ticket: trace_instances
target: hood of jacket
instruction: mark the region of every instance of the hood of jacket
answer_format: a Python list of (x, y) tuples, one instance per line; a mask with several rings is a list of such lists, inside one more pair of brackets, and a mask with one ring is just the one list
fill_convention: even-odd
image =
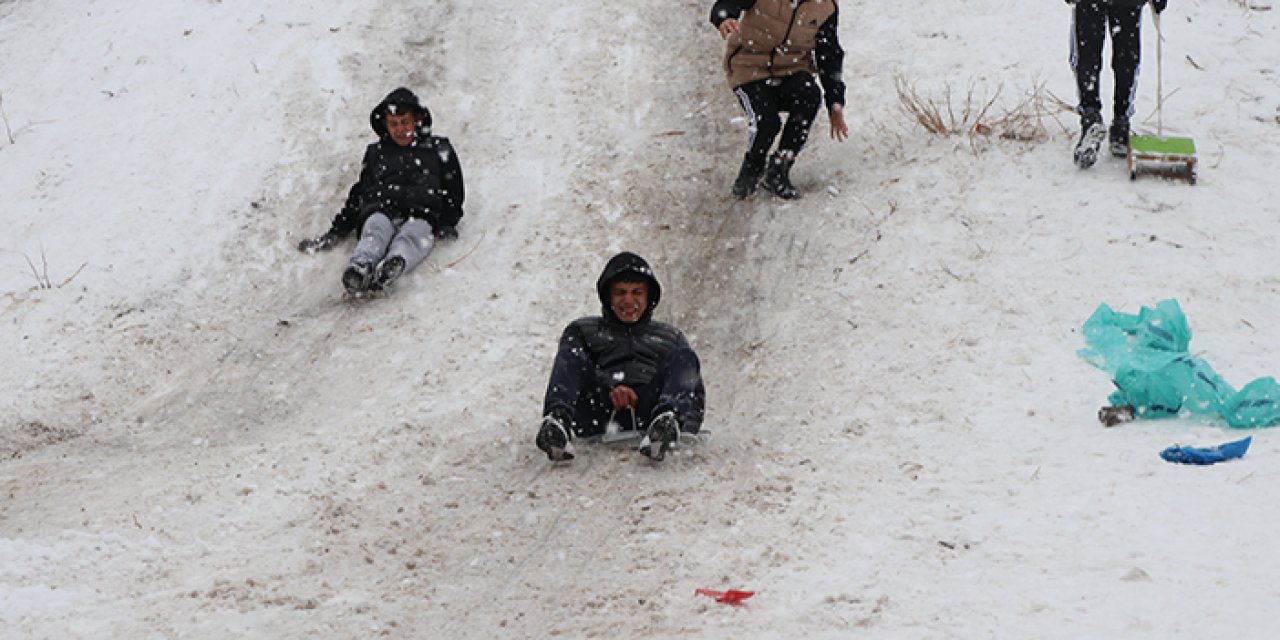
[(596, 282), (597, 292), (603, 308), (603, 316), (612, 321), (620, 321), (612, 311), (610, 303), (610, 285), (620, 276), (627, 275), (636, 277), (648, 283), (648, 306), (637, 324), (647, 322), (658, 304), (661, 296), (661, 286), (652, 269), (645, 259), (631, 252), (623, 252), (611, 257)]
[(384, 117), (390, 107), (394, 108), (394, 112), (398, 113), (402, 110), (417, 112), (421, 116), (417, 128), (418, 140), (424, 140), (431, 133), (432, 118), (430, 112), (410, 89), (403, 87), (399, 87), (388, 94), (372, 110), (370, 116), (370, 125), (380, 139), (384, 140), (388, 138)]

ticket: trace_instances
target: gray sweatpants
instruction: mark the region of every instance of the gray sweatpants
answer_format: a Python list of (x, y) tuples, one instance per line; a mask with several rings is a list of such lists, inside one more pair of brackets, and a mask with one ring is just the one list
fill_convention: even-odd
[(362, 265), (375, 266), (385, 259), (394, 256), (401, 256), (405, 262), (404, 273), (410, 271), (426, 258), (434, 246), (434, 237), (431, 225), (425, 221), (414, 218), (409, 219), (398, 227), (383, 213), (375, 213), (368, 218), (363, 227), (361, 237), (349, 261), (353, 265)]

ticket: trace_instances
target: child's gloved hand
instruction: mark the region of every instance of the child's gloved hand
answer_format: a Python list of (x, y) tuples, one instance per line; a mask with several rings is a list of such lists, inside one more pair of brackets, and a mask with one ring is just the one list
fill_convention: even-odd
[(312, 252), (329, 249), (336, 243), (337, 239), (336, 235), (331, 231), (329, 231), (315, 238), (307, 238), (299, 242), (298, 246), (298, 250), (304, 252)]

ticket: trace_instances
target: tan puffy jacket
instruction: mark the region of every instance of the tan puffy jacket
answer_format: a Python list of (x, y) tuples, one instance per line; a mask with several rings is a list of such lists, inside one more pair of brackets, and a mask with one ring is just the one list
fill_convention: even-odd
[(739, 18), (740, 33), (729, 35), (723, 64), (730, 86), (734, 88), (750, 82), (768, 78), (782, 78), (801, 71), (813, 73), (817, 71), (814, 55), (819, 28), (836, 10), (835, 0), (797, 0), (793, 6), (792, 0), (759, 0)]

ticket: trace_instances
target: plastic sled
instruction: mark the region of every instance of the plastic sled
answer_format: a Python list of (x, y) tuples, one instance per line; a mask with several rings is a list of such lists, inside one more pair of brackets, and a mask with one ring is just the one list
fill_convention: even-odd
[(1194, 140), (1186, 137), (1167, 137), (1152, 135), (1150, 136), (1131, 136), (1127, 158), (1130, 179), (1135, 180), (1140, 172), (1149, 172), (1175, 177), (1183, 177), (1192, 185), (1196, 184), (1196, 150)]

